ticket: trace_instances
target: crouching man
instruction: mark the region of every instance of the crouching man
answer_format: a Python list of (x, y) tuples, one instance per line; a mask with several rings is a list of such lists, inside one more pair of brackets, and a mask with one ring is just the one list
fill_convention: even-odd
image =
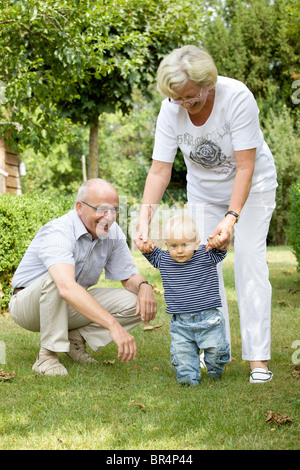
[[(118, 210), (118, 195), (111, 184), (101, 179), (90, 179), (80, 187), (76, 199), (75, 209), (43, 226), (32, 241), (14, 275), (12, 285), (13, 292), (9, 307), (12, 317), (17, 324), (26, 329), (40, 332), (41, 348), (32, 369), (39, 373), (47, 375), (66, 375), (68, 370), (59, 362), (58, 353), (63, 351), (74, 360), (82, 362), (96, 362), (86, 351), (86, 343), (95, 351), (113, 341), (118, 346), (118, 359), (127, 362), (136, 358), (137, 349), (134, 337), (128, 332), (142, 321), (147, 323), (155, 318), (157, 306), (151, 285), (139, 273), (134, 263), (124, 235), (116, 221)], [(122, 281), (124, 288), (109, 288), (95, 287), (104, 268), (106, 279)]]

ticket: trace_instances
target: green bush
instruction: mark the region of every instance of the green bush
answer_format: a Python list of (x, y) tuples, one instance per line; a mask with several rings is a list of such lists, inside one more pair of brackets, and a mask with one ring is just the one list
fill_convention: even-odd
[(262, 125), (264, 136), (274, 156), (277, 173), (278, 186), (276, 190), (276, 207), (271, 222), (268, 237), (268, 244), (273, 245), (283, 245), (287, 243), (287, 234), (285, 229), (288, 224), (288, 217), (290, 204), (289, 197), (289, 192), (291, 185), (295, 183), (300, 173), (300, 162), (299, 155), (300, 149), (299, 128), (298, 124), (294, 123), (293, 117), (286, 107), (282, 105), (281, 113), (277, 114), (272, 110), (269, 111), (268, 115), (264, 117), (261, 123)]
[(291, 246), (296, 257), (298, 265), (298, 269), (300, 272), (300, 235), (299, 237), (300, 231), (300, 179), (290, 187), (290, 202), (289, 223), (287, 231), (289, 243)]
[(49, 221), (64, 214), (74, 206), (74, 197), (66, 197), (60, 198), (56, 196), (31, 194), (18, 196), (5, 194), (0, 196), (0, 301), (1, 311), (6, 310), (10, 299), (11, 281), (14, 273), (32, 239), (33, 239), (40, 227)]

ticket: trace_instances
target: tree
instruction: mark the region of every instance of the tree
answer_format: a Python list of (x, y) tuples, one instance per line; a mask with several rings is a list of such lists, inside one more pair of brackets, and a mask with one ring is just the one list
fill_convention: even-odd
[(212, 2), (215, 14), (207, 25), (203, 42), (205, 47), (214, 58), (220, 75), (226, 75), (244, 82), (251, 90), (257, 99), (262, 99), (265, 104), (265, 110), (276, 107), (280, 109), (284, 102), (292, 112), (298, 112), (290, 98), (293, 92), (292, 85), (299, 72), (300, 49), (299, 38), (300, 29), (299, 10), (299, 0), (226, 0), (225, 2), (216, 0)]
[[(104, 112), (114, 112), (119, 109), (126, 113), (132, 107), (132, 88), (137, 85), (146, 96), (149, 85), (153, 83), (159, 61), (167, 52), (187, 42), (196, 43), (200, 42), (199, 26), (202, 20), (201, 7), (190, 0), (139, 0), (135, 1), (127, 0), (71, 0), (42, 0), (38, 3), (33, 0), (5, 0), (0, 5), (0, 60), (4, 65), (0, 74), (0, 78), (6, 87), (6, 108), (2, 110), (1, 121), (5, 122), (0, 129), (4, 135), (12, 134), (11, 141), (23, 146), (33, 146), (36, 151), (47, 152), (55, 140), (61, 137), (68, 123), (75, 122), (88, 125), (90, 129), (90, 148), (89, 177), (96, 176), (98, 172), (98, 131), (99, 115)], [(23, 130), (17, 134), (12, 122), (17, 122), (23, 126)], [(197, 18), (197, 28), (193, 27)]]
[(276, 194), (276, 208), (271, 223), (268, 241), (273, 244), (286, 244), (286, 232), (289, 216), (289, 193), (291, 185), (295, 182), (300, 171), (299, 156), (299, 126), (296, 119), (300, 109), (299, 104), (300, 75), (299, 70), (300, 48), (299, 38), (300, 26), (300, 5), (298, 0), (233, 0), (217, 1), (211, 0), (210, 4), (213, 8), (214, 14), (205, 31), (204, 45), (214, 58), (220, 75), (224, 75), (243, 81), (255, 95), (260, 109), (260, 122), (266, 140), (274, 156), (278, 177), (278, 186)]

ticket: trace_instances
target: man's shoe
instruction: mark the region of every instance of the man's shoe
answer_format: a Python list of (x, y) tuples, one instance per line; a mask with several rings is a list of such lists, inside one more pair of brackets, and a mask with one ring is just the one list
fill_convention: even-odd
[(49, 350), (45, 350), (43, 353), (38, 355), (36, 361), (32, 367), (32, 370), (41, 374), (46, 375), (52, 376), (59, 375), (68, 375), (66, 368), (59, 362), (58, 358), (57, 353), (53, 352)]
[(263, 368), (257, 367), (250, 373), (250, 383), (263, 383), (268, 382), (272, 380), (273, 376), (272, 372)]
[(74, 360), (83, 363), (97, 363), (97, 361), (90, 356), (86, 350), (85, 342), (84, 339), (78, 330), (70, 330), (69, 333), (68, 337), (70, 342), (70, 350), (66, 354)]

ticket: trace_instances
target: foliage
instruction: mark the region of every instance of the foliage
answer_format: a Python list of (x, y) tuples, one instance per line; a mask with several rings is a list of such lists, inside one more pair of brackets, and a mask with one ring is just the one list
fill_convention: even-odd
[[(126, 115), (119, 111), (115, 113), (103, 113), (99, 119), (99, 176), (111, 182), (117, 190), (120, 196), (125, 196), (130, 199), (129, 203), (140, 202), (146, 177), (151, 164), (156, 120), (161, 105), (161, 96), (152, 88), (152, 99), (148, 101), (140, 91), (136, 89), (133, 92), (133, 106), (131, 111)], [(53, 145), (50, 153), (46, 156), (39, 156), (31, 149), (27, 149), (20, 155), (26, 164), (27, 174), (22, 179), (22, 192), (35, 191), (51, 191), (70, 194), (74, 194), (74, 187), (77, 189), (82, 180), (82, 173), (81, 158), (82, 154), (87, 155), (88, 149), (88, 131), (80, 126), (73, 125), (72, 130), (72, 143), (65, 143)], [(174, 202), (175, 197), (181, 199), (186, 187), (185, 174), (186, 170), (182, 155), (175, 159), (172, 179), (167, 193), (164, 198), (165, 202), (170, 201)], [(35, 164), (39, 160), (39, 165)]]
[(113, 114), (104, 114), (100, 117), (99, 124), (99, 175), (112, 183), (120, 194), (129, 197), (141, 198), (144, 187), (144, 183), (151, 163), (151, 158), (154, 139), (156, 117), (159, 110), (161, 99), (153, 90), (152, 101), (147, 101), (144, 95), (140, 91), (135, 90), (133, 96), (133, 107), (129, 114), (125, 115), (121, 112)]
[(9, 301), (10, 284), (14, 273), (31, 241), (37, 232), (39, 228), (52, 219), (60, 216), (68, 210), (74, 205), (74, 198), (54, 198), (48, 194), (43, 196), (33, 194), (20, 196), (0, 195), (0, 294), (2, 292), (0, 300), (1, 310), (6, 309)]
[(287, 229), (288, 236), (289, 242), (292, 248), (297, 260), (298, 264), (298, 269), (300, 272), (300, 236), (299, 238), (300, 230), (300, 178), (298, 181), (291, 186), (290, 191), (290, 212), (289, 223)]
[[(47, 153), (55, 141), (63, 137), (63, 129), (71, 121), (90, 125), (92, 137), (97, 129), (98, 116), (104, 112), (113, 112), (120, 109), (126, 113), (132, 106), (132, 88), (136, 85), (146, 93), (149, 84), (153, 83), (158, 63), (164, 54), (180, 44), (199, 41), (199, 31), (193, 28), (194, 15), (201, 22), (201, 6), (189, 0), (146, 1), (116, 0), (91, 1), (87, 0), (44, 0), (38, 3), (33, 0), (5, 0), (0, 5), (0, 60), (3, 65), (0, 72), (0, 78), (5, 86), (6, 107), (2, 109), (2, 124), (0, 128), (3, 134), (11, 138), (11, 144), (19, 143), (19, 148), (31, 147), (36, 151)], [(19, 125), (17, 133), (14, 121)], [(94, 136), (90, 143), (95, 144)]]
[(262, 126), (265, 138), (269, 145), (274, 157), (277, 173), (278, 186), (276, 190), (276, 207), (271, 221), (268, 242), (273, 245), (282, 245), (286, 243), (286, 228), (288, 224), (290, 207), (289, 196), (289, 190), (300, 174), (300, 162), (299, 158), (300, 150), (299, 125), (295, 123), (290, 113), (285, 105), (283, 105), (281, 113), (276, 115), (272, 108), (263, 121)]
[(267, 111), (271, 105), (276, 112), (284, 102), (293, 112), (298, 112), (291, 99), (293, 82), (300, 77), (299, 72), (300, 49), (299, 42), (300, 23), (299, 18), (299, 2), (295, 0), (276, 0), (272, 1), (250, 0), (226, 0), (225, 2), (217, 1), (212, 3), (216, 12), (207, 26), (205, 33), (204, 45), (214, 58), (220, 75), (228, 76), (242, 81), (247, 85), (257, 98), (262, 97)]
[(33, 149), (27, 148), (20, 154), (20, 158), (24, 161), (26, 168), (26, 175), (21, 177), (22, 192), (25, 194), (29, 192), (39, 193), (43, 194), (46, 190), (49, 193), (56, 194), (62, 197), (74, 194), (83, 181), (82, 162), (82, 155), (88, 155), (88, 131), (82, 127), (73, 125), (71, 131), (71, 138), (69, 142), (63, 142), (52, 145), (51, 151), (46, 155), (40, 153), (36, 153)]

